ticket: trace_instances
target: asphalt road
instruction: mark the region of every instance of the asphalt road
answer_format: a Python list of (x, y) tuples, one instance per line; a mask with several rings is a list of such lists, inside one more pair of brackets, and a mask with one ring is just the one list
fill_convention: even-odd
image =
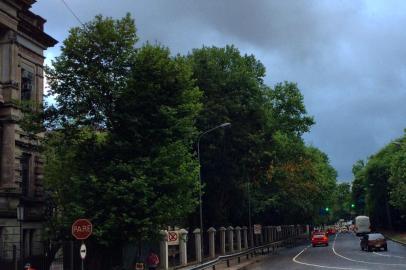
[(252, 265), (248, 270), (266, 270), (275, 269), (280, 270), (287, 269), (292, 270), (301, 269), (305, 270), (310, 269), (332, 269), (355, 270), (364, 270), (368, 269), (375, 270), (406, 269), (406, 247), (388, 240), (388, 252), (382, 251), (371, 252), (361, 251), (358, 237), (351, 233), (345, 233), (334, 236), (330, 236), (329, 246), (325, 247), (320, 247), (302, 246), (291, 249), (287, 249), (280, 251), (278, 255), (274, 255), (263, 261), (257, 264)]

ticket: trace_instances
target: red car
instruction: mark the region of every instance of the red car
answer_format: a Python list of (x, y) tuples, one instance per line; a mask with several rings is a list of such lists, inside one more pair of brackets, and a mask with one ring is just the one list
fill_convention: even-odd
[(327, 235), (335, 235), (336, 233), (336, 229), (334, 228), (328, 228), (327, 231)]
[(314, 247), (318, 245), (323, 245), (328, 246), (329, 240), (328, 236), (323, 232), (314, 232), (311, 239), (312, 246)]

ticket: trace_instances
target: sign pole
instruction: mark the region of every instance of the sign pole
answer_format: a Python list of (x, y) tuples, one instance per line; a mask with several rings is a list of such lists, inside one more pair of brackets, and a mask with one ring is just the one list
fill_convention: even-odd
[(86, 257), (87, 251), (86, 247), (83, 240), (82, 239), (82, 243), (80, 249), (81, 264), (82, 268), (80, 269), (84, 270), (84, 261)]
[(86, 257), (87, 250), (84, 241), (86, 239), (92, 234), (93, 226), (91, 222), (87, 219), (77, 219), (72, 225), (72, 235), (78, 240), (82, 240), (82, 243), (80, 247), (81, 266), (81, 270), (84, 270), (84, 261)]
[[(81, 265), (81, 270), (84, 270), (84, 259), (82, 256)], [(84, 242), (82, 239), (81, 250), (80, 248), (80, 253), (82, 253), (82, 246), (84, 246)]]

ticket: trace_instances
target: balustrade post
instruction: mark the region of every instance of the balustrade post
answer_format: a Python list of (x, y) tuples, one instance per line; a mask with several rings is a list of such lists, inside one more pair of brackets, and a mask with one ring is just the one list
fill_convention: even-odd
[(242, 228), (243, 232), (244, 245), (244, 249), (248, 249), (248, 230), (247, 226), (243, 226)]
[(210, 258), (215, 258), (215, 237), (216, 229), (212, 227), (211, 227), (207, 230), (209, 237), (209, 250)]
[(231, 226), (230, 225), (227, 229), (228, 233), (228, 238), (229, 250), (231, 253), (234, 252), (234, 228)]
[(169, 266), (168, 255), (168, 232), (165, 230), (161, 230), (163, 231), (160, 231), (161, 238), (160, 245), (160, 251), (161, 265), (162, 269), (167, 270), (168, 270)]
[(196, 260), (199, 263), (203, 262), (202, 261), (201, 242), (201, 232), (199, 228), (197, 228), (192, 232), (194, 233), (195, 241)]
[(184, 229), (180, 229), (182, 230), (179, 230), (179, 247), (180, 259), (180, 263), (182, 266), (187, 265), (187, 239), (188, 231)]
[(225, 247), (225, 233), (226, 229), (225, 227), (221, 227), (219, 228), (220, 234), (220, 243), (221, 253), (223, 256), (226, 252)]
[(264, 226), (262, 232), (263, 230), (264, 238), (263, 236), (264, 241), (264, 245), (265, 244), (269, 242), (268, 231), (268, 226)]
[(241, 227), (237, 226), (235, 229), (236, 233), (237, 249), (237, 251), (241, 251), (242, 250), (241, 239)]

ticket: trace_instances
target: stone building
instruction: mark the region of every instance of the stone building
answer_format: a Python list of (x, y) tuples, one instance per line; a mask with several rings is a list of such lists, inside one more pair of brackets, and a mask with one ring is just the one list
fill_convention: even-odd
[[(12, 259), (14, 249), (18, 259), (22, 253), (24, 257), (29, 257), (43, 252), (41, 239), (44, 216), (44, 195), (41, 183), (42, 175), (41, 171), (42, 161), (35, 149), (37, 141), (29, 139), (19, 127), (17, 121), (21, 116), (20, 103), (25, 101), (42, 103), (44, 82), (43, 77), (44, 50), (55, 45), (57, 41), (44, 32), (44, 19), (29, 10), (36, 0), (0, 0), (0, 259)], [(24, 215), (22, 220), (17, 220), (17, 205), (24, 206)], [(24, 243), (21, 249), (20, 243)]]

